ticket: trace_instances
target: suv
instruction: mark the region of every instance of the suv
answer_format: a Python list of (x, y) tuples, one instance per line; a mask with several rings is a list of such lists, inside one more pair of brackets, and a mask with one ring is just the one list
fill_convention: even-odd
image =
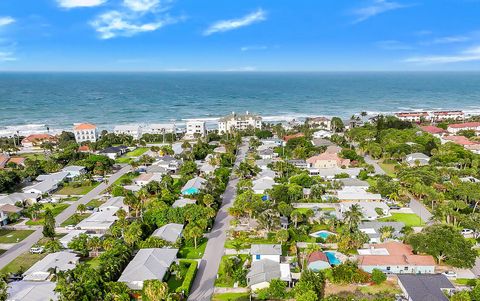
[(448, 278), (457, 278), (457, 273), (454, 271), (446, 271), (441, 274), (445, 275)]
[(33, 254), (39, 254), (43, 253), (44, 249), (44, 247), (42, 246), (38, 246), (40, 247), (34, 247), (30, 248), (30, 253)]

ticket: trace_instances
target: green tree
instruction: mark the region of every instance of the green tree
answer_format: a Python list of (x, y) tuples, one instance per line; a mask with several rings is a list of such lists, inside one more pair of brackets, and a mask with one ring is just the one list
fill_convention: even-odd
[(194, 241), (194, 246), (196, 250), (197, 248), (197, 239), (203, 236), (203, 232), (201, 228), (200, 227), (196, 225), (188, 224), (184, 231), (184, 237), (187, 239), (193, 239)]
[(378, 285), (384, 282), (387, 278), (387, 277), (381, 270), (377, 269), (373, 269), (371, 274), (371, 278), (374, 283)]
[(137, 222), (134, 222), (128, 226), (124, 234), (124, 239), (126, 243), (130, 246), (132, 246), (136, 244), (141, 238), (143, 234), (142, 227), (141, 229), (141, 224)]
[(142, 300), (149, 301), (161, 301), (166, 299), (168, 295), (168, 285), (165, 283), (159, 280), (147, 280), (143, 282), (142, 296)]
[(55, 238), (55, 219), (52, 212), (50, 208), (47, 208), (44, 213), (44, 221), (43, 230), (42, 232), (45, 237), (53, 239)]
[(278, 241), (282, 244), (286, 243), (287, 242), (289, 238), (289, 234), (288, 230), (283, 229), (278, 231), (277, 230), (276, 237), (277, 241)]

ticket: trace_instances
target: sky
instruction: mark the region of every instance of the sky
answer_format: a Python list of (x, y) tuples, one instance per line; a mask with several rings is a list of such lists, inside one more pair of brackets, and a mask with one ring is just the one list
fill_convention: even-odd
[(262, 71), (435, 71), (439, 70), (466, 71), (480, 71), (480, 0), (223, 0), (0, 0), (0, 71)]

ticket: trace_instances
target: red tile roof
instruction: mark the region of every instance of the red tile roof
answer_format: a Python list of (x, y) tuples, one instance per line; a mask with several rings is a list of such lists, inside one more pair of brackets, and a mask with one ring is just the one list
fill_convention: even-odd
[(463, 146), (468, 145), (474, 145), (478, 143), (476, 143), (471, 141), (467, 138), (463, 136), (459, 136), (451, 135), (452, 136), (447, 136), (443, 138), (456, 144), (463, 145)]
[(429, 125), (425, 126), (420, 126), (420, 127), (422, 130), (431, 134), (439, 134), (447, 132), (443, 129), (435, 126)]
[(47, 134), (33, 134), (26, 137), (22, 140), (22, 144), (25, 143), (30, 143), (41, 142), (47, 140), (52, 141), (56, 141), (56, 139), (54, 136)]
[(83, 152), (88, 152), (90, 151), (90, 147), (87, 145), (82, 145), (84, 146), (80, 146), (78, 150), (78, 151)]
[(469, 128), (480, 127), (480, 122), (468, 122), (467, 123), (451, 124), (447, 126), (450, 128)]
[(318, 261), (323, 261), (328, 263), (329, 262), (327, 257), (326, 254), (320, 251), (313, 251), (308, 257), (308, 263), (310, 263)]
[(358, 256), (358, 261), (360, 265), (367, 266), (390, 265), (405, 265), (428, 266), (432, 266), (436, 264), (433, 257), (429, 255), (414, 255), (411, 246), (404, 244), (400, 242), (389, 242), (387, 243), (374, 245), (373, 248), (378, 249), (387, 249), (389, 255), (362, 255)]
[(25, 160), (25, 158), (21, 157), (13, 157), (7, 162), (9, 163), (11, 162), (17, 164), (17, 165), (21, 165), (24, 164)]
[(92, 124), (86, 123), (81, 123), (83, 124), (79, 124), (75, 126), (74, 125), (74, 130), (85, 130), (96, 129), (96, 126)]
[(292, 139), (297, 138), (304, 137), (304, 134), (302, 133), (296, 133), (296, 134), (284, 136), (283, 139), (283, 140), (287, 142)]

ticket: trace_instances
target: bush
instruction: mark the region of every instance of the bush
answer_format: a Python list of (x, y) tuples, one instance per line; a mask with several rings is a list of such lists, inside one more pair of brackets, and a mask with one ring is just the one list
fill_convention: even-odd
[(190, 289), (192, 285), (196, 275), (197, 269), (197, 265), (198, 265), (197, 261), (193, 260), (181, 260), (180, 263), (188, 263), (189, 267), (185, 275), (182, 285), (177, 288), (175, 292), (179, 293), (183, 292), (187, 297), (189, 295)]
[(387, 278), (387, 277), (381, 270), (377, 269), (373, 269), (371, 276), (372, 281), (376, 284), (378, 285), (384, 282)]

